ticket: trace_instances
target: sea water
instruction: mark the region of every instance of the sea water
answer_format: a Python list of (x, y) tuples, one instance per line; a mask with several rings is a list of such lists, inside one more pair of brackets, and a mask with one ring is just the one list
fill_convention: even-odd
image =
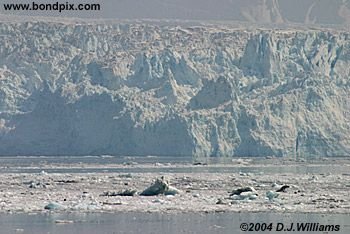
[[(234, 213), (230, 212), (224, 213), (182, 213), (174, 214), (152, 213), (132, 213), (128, 212), (116, 213), (61, 213), (49, 212), (34, 214), (0, 214), (0, 234), (17, 233), (39, 234), (43, 233), (58, 234), (67, 234), (140, 233), (144, 234), (151, 233), (164, 233), (169, 234), (176, 233), (198, 233), (203, 234), (212, 233), (323, 233), (350, 234), (350, 212), (346, 214), (320, 214), (290, 213)], [(47, 173), (70, 173), (105, 172), (127, 173), (140, 172), (174, 172), (195, 173), (199, 172), (232, 173), (236, 172), (253, 173), (330, 173), (334, 172), (348, 174), (350, 165), (335, 162), (305, 163), (293, 165), (264, 164), (264, 162), (251, 162), (247, 165), (235, 165), (235, 162), (194, 166), (189, 158), (163, 157), (146, 157), (141, 158), (117, 157), (0, 157), (1, 173), (37, 173), (43, 171), (43, 167)], [(339, 225), (339, 231), (330, 232), (300, 231), (289, 232), (282, 230), (277, 232), (276, 228), (282, 225), (287, 229), (292, 225), (302, 224), (317, 225)], [(254, 225), (253, 228), (271, 225), (272, 229), (258, 232), (242, 231), (241, 224)], [(109, 164), (122, 164), (128, 161), (138, 162), (136, 167), (127, 167), (109, 168)], [(155, 163), (168, 163), (167, 167), (145, 167)], [(88, 165), (88, 168), (69, 168), (70, 164)], [(58, 168), (54, 166), (64, 164), (65, 166)], [(51, 169), (48, 165), (52, 165)]]
[[(89, 213), (85, 214), (71, 213), (49, 213), (47, 214), (0, 214), (0, 233), (6, 234), (13, 233), (40, 234), (48, 233), (53, 234), (124, 234), (136, 234), (140, 233), (145, 234), (157, 233), (162, 234), (186, 234), (193, 233), (208, 234), (217, 233), (224, 234), (247, 233), (265, 233), (261, 231), (257, 232), (242, 231), (242, 224), (246, 223), (250, 226), (252, 224), (261, 224), (271, 225), (272, 231), (264, 231), (267, 233), (325, 233), (350, 234), (350, 214), (290, 214), (268, 213), (212, 213), (208, 214), (198, 213), (163, 214), (155, 213)], [(283, 224), (285, 229), (289, 229), (292, 223), (296, 226), (299, 223), (314, 225), (314, 227), (322, 225), (339, 225), (339, 231), (333, 232), (298, 231), (291, 232), (283, 231), (277, 231), (276, 228), (281, 228)], [(70, 223), (63, 224), (55, 222), (62, 220), (69, 221)]]

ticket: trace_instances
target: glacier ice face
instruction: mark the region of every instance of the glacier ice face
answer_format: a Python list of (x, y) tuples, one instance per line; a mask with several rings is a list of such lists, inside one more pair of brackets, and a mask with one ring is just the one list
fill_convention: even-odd
[(241, 29), (225, 25), (176, 26), (164, 24), (128, 23), (62, 23), (34, 22), (0, 23), (0, 155), (150, 155), (173, 156), (266, 156), (270, 155), (294, 157), (315, 156), (344, 156), (350, 154), (350, 35), (347, 31), (318, 29), (302, 30)]

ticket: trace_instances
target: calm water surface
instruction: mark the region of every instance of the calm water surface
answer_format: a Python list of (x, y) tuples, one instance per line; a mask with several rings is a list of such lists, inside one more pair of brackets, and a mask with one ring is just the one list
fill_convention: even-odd
[[(198, 166), (192, 165), (194, 160), (189, 157), (119, 157), (109, 156), (105, 157), (93, 156), (77, 157), (69, 156), (63, 157), (59, 157), (0, 157), (0, 173), (38, 173), (44, 170), (49, 173), (101, 173), (105, 172), (122, 173), (147, 173), (151, 172), (168, 173), (236, 173), (240, 172), (247, 173), (268, 173), (272, 174), (279, 173), (294, 173), (303, 174), (307, 173), (324, 174), (331, 173), (346, 174), (350, 174), (350, 160), (342, 158), (327, 161), (319, 160), (314, 161), (292, 163), (278, 159), (274, 160), (266, 160), (262, 158), (252, 158), (248, 165), (241, 165), (231, 158), (211, 158), (204, 161), (209, 165), (200, 165)], [(132, 164), (132, 166), (124, 167), (110, 167), (111, 164), (115, 165)], [(166, 167), (154, 167), (155, 163), (168, 164)], [(74, 164), (74, 168), (69, 167)]]
[[(332, 215), (310, 214), (287, 214), (265, 213), (227, 213), (205, 214), (164, 214), (142, 213), (91, 214), (61, 214), (53, 213), (51, 214), (38, 214), (34, 215), (22, 214), (4, 214), (0, 215), (0, 233), (15, 233), (38, 234), (44, 233), (57, 234), (90, 234), (139, 233), (145, 234), (152, 233), (168, 234), (189, 233), (211, 234), (212, 233), (228, 234), (241, 233), (259, 233), (257, 232), (244, 232), (240, 230), (241, 223), (272, 223), (273, 231), (264, 233), (327, 233), (327, 232), (276, 232), (277, 223), (282, 223), (287, 228), (293, 223), (319, 223), (319, 225), (339, 225), (341, 229), (337, 232), (328, 232), (329, 233), (346, 234), (350, 234), (350, 214), (336, 214)], [(61, 224), (57, 224), (55, 220), (70, 220), (75, 223)]]

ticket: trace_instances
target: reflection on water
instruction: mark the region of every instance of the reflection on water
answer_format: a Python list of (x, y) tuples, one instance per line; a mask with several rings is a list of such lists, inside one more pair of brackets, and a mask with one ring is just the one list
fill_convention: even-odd
[[(262, 173), (270, 174), (283, 173), (288, 173), (305, 174), (309, 173), (314, 174), (330, 174), (328, 173), (349, 174), (349, 166), (340, 166), (342, 165), (334, 166), (331, 165), (327, 166), (299, 166), (277, 167), (276, 166), (270, 167), (269, 166), (260, 168), (254, 167), (212, 167), (208, 166), (200, 167), (171, 167), (151, 168), (143, 167), (121, 168), (110, 168), (106, 167), (102, 168), (54, 168), (56, 169), (45, 168), (45, 172), (50, 173), (103, 173), (107, 172), (116, 173), (241, 173), (253, 173), (257, 174)], [(7, 168), (1, 170), (0, 173), (39, 173), (44, 169), (36, 168)]]
[[(47, 233), (54, 234), (66, 234), (125, 233), (140, 233), (144, 234), (151, 233), (164, 233), (168, 234), (189, 233), (199, 233), (203, 234), (218, 233), (228, 234), (237, 233), (247, 233), (240, 230), (241, 223), (272, 223), (273, 231), (277, 227), (277, 223), (281, 223), (288, 227), (293, 223), (318, 223), (321, 225), (340, 225), (340, 231), (333, 233), (346, 234), (350, 233), (350, 226), (348, 225), (350, 220), (350, 215), (344, 214), (325, 215), (317, 214), (286, 214), (264, 213), (227, 213), (205, 214), (174, 214), (128, 213), (104, 214), (97, 213), (83, 214), (54, 214), (40, 214), (36, 215), (18, 214), (9, 215), (5, 214), (0, 215), (0, 219), (1, 233), (14, 233), (19, 231), (29, 234)], [(74, 221), (73, 223), (63, 224), (57, 224), (55, 220), (65, 220)], [(288, 233), (286, 232), (275, 232), (274, 233)], [(309, 232), (297, 232), (300, 233), (311, 233)], [(323, 232), (313, 232), (317, 234)]]
[[(203, 165), (193, 165), (193, 160), (189, 157), (125, 157), (103, 156), (70, 157), (0, 157), (1, 173), (38, 173), (44, 170), (49, 173), (94, 173), (98, 172), (129, 173), (230, 173), (266, 173), (270, 174), (283, 173), (295, 173), (300, 174), (313, 173), (318, 174), (339, 173), (348, 174), (350, 166), (349, 159), (343, 158), (334, 159), (303, 162), (296, 162), (280, 159), (251, 158), (247, 159), (217, 158), (208, 158)], [(153, 166), (157, 164), (162, 166)], [(130, 165), (125, 167), (123, 165)]]
[(34, 156), (21, 156), (15, 157), (0, 157), (0, 161), (2, 165), (9, 165), (24, 166), (22, 167), (43, 164), (59, 164), (63, 163), (68, 164), (77, 164), (81, 163), (90, 164), (98, 164), (102, 165), (115, 164), (122, 164), (128, 162), (135, 162), (141, 164), (146, 164), (158, 162), (161, 163), (192, 163), (192, 157), (157, 157), (153, 156), (139, 157), (132, 157), (110, 156), (59, 156), (55, 157), (51, 156), (46, 157)]

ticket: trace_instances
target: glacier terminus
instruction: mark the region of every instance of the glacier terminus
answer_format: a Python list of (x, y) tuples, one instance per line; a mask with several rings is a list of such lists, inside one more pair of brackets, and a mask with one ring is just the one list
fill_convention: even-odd
[(262, 28), (245, 28), (227, 24), (172, 24), (137, 21), (100, 23), (96, 22), (46, 22), (37, 21), (0, 22), (0, 155), (137, 155), (216, 157), (253, 156), (301, 157), (316, 156), (346, 156), (350, 154), (350, 36), (348, 30), (317, 28), (310, 29)]

